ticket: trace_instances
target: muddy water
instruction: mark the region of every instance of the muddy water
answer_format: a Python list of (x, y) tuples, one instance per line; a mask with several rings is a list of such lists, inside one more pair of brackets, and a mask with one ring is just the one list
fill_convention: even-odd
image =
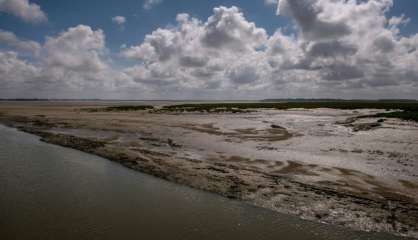
[(36, 137), (0, 125), (0, 239), (162, 239), (295, 239), (400, 239), (388, 235), (352, 232), (342, 228), (302, 221), (295, 217), (276, 213), (253, 207), (241, 202), (233, 201), (211, 194), (174, 184), (132, 171), (107, 160), (77, 151), (43, 143)]

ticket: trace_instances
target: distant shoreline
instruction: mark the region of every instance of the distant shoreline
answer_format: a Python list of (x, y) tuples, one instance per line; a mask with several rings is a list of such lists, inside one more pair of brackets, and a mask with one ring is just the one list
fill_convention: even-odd
[(103, 102), (109, 101), (132, 102), (195, 102), (391, 102), (395, 103), (398, 102), (402, 103), (407, 102), (418, 102), (418, 99), (349, 99), (315, 98), (279, 98), (277, 99), (273, 98), (269, 99), (251, 100), (243, 100), (241, 99), (229, 100), (193, 99), (60, 99), (50, 98), (52, 99), (44, 98), (8, 98), (4, 99), (0, 99), (0, 101), (7, 102), (20, 101), (24, 102), (29, 101), (46, 101), (51, 102), (58, 101), (69, 101), (67, 102), (78, 101), (84, 102), (93, 101), (105, 101)]

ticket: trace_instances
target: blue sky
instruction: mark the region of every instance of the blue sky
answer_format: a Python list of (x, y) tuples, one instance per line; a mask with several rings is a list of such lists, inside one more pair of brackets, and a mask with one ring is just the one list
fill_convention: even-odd
[[(0, 13), (0, 28), (11, 31), (24, 38), (43, 42), (46, 35), (54, 35), (70, 27), (80, 24), (88, 25), (95, 29), (103, 29), (106, 34), (107, 47), (117, 51), (122, 44), (132, 45), (143, 40), (144, 36), (159, 27), (164, 27), (175, 22), (176, 14), (181, 13), (187, 13), (202, 20), (207, 19), (212, 13), (215, 6), (237, 6), (242, 9), (247, 19), (254, 22), (271, 34), (278, 28), (289, 26), (289, 18), (276, 15), (276, 6), (266, 4), (261, 0), (248, 0), (244, 1), (234, 0), (213, 0), (209, 1), (199, 0), (166, 0), (148, 10), (143, 8), (144, 1), (136, 0), (76, 0), (66, 1), (34, 0), (30, 2), (39, 4), (48, 17), (48, 22), (40, 24), (28, 24), (11, 15)], [(418, 32), (418, 20), (415, 16), (418, 10), (418, 0), (395, 0), (394, 7), (388, 12), (388, 16), (398, 16), (404, 14), (411, 18), (411, 22), (400, 30), (406, 35)], [(128, 19), (122, 32), (110, 19), (118, 15), (124, 16)]]
[[(0, 0), (0, 96), (15, 97), (29, 96), (33, 97), (120, 98), (153, 99), (157, 98), (248, 99), (288, 97), (399, 98), (416, 98), (418, 91), (418, 0), (260, 0), (256, 1), (220, 0), (124, 0), (74, 0), (70, 1), (34, 0)], [(119, 15), (119, 23), (112, 19)]]
[[(207, 1), (186, 0), (170, 1), (166, 1), (159, 4), (148, 10), (143, 8), (144, 1), (134, 0), (126, 0), (122, 1), (114, 0), (81, 0), (63, 1), (37, 0), (31, 2), (39, 4), (47, 14), (49, 22), (41, 24), (28, 24), (9, 14), (0, 14), (0, 28), (11, 31), (22, 37), (39, 41), (43, 41), (46, 35), (54, 35), (61, 31), (73, 26), (80, 24), (88, 25), (95, 29), (99, 28), (105, 30), (107, 41), (107, 46), (112, 49), (117, 49), (123, 44), (131, 45), (139, 42), (143, 40), (144, 36), (159, 27), (164, 27), (170, 24), (174, 24), (177, 13), (187, 13), (200, 19), (205, 20), (211, 15), (214, 7), (222, 5), (225, 6), (237, 6), (241, 8), (248, 19), (255, 22), (260, 26), (264, 28), (270, 33), (274, 32), (277, 28), (284, 26), (288, 23), (288, 19), (275, 15), (276, 7), (271, 5), (267, 5), (262, 1), (221, 1), (217, 0)], [(125, 16), (127, 20), (123, 31), (112, 22), (111, 18), (118, 15)]]

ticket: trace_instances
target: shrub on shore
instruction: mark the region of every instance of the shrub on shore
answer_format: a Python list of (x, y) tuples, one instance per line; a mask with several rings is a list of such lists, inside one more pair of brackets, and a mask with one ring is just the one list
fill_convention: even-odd
[(91, 108), (83, 109), (84, 111), (91, 112), (120, 112), (135, 111), (150, 110), (154, 109), (154, 107), (150, 105), (126, 105), (124, 106), (112, 106), (101, 108)]

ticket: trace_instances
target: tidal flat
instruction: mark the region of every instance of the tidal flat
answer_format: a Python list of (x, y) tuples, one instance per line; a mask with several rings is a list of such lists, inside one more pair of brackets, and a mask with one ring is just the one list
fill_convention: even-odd
[(0, 123), (38, 135), (46, 142), (73, 148), (104, 157), (136, 170), (171, 181), (218, 194), (282, 213), (297, 215), (304, 219), (345, 226), (357, 230), (383, 232), (418, 238), (418, 122), (395, 118), (400, 114), (388, 114), (399, 110), (408, 111), (407, 117), (416, 116), (413, 104), (401, 107), (393, 103), (380, 107), (369, 105), (347, 107), (319, 104), (280, 107), (280, 103), (269, 106), (264, 103), (229, 105), (175, 105), (167, 102), (151, 103), (137, 103), (135, 107), (114, 103), (78, 102), (51, 102), (47, 103), (27, 102), (10, 103), (3, 101), (0, 105)]

